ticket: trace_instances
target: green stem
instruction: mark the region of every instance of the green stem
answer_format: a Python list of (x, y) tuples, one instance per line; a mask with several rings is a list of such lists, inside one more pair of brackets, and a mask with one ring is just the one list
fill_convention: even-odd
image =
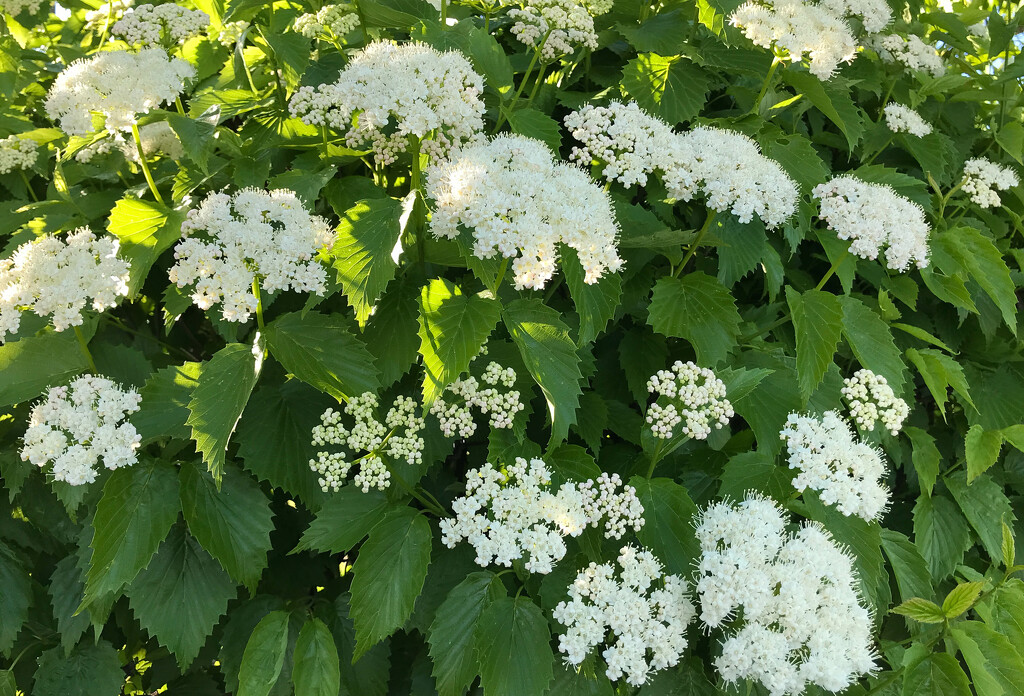
[(410, 176), (410, 192), (414, 194), (413, 209), (414, 222), (417, 242), (418, 259), (422, 267), (426, 262), (424, 233), (426, 212), (421, 187), (421, 140), (413, 137), (412, 156), (412, 162)]
[(446, 22), (447, 18), (448, 2), (445, 0), (441, 0), (440, 17), (440, 21), (442, 26), (442, 30), (447, 28)]
[(658, 442), (652, 455), (650, 464), (645, 477), (650, 480), (653, 475), (657, 463), (661, 460), (661, 452), (663, 449), (665, 440), (659, 438)]
[(133, 123), (131, 127), (133, 136), (140, 162), (140, 164), (149, 187), (155, 199), (158, 203), (163, 204), (164, 202), (157, 188), (148, 165), (143, 148), (139, 131), (137, 124)]
[(547, 62), (542, 63), (535, 82), (527, 101), (527, 106), (530, 106), (533, 102), (539, 91), (539, 89), (543, 81), (544, 74), (547, 66)]
[[(514, 105), (522, 95), (526, 84), (539, 58), (541, 50), (548, 37), (547, 33), (541, 42), (535, 50), (530, 62), (517, 90), (510, 103), (510, 106)], [(505, 122), (506, 118), (504, 110), (502, 110), (498, 120), (492, 132), (492, 135), (496, 133)]]
[(19, 172), (23, 182), (29, 195), (33, 202), (38, 202), (39, 200), (36, 194), (32, 188), (29, 180), (23, 168)]
[(875, 152), (870, 156), (866, 162), (864, 162), (864, 166), (871, 164), (877, 157), (880, 154), (893, 142), (896, 133), (892, 133), (884, 144)]
[(180, 115), (185, 115), (185, 111), (183, 105), (181, 101), (180, 96), (175, 96), (175, 105), (177, 110)]
[(901, 666), (898, 670), (894, 671), (888, 678), (880, 682), (867, 691), (864, 696), (871, 696), (882, 691), (899, 678), (900, 678), (905, 670), (905, 667)]
[(815, 290), (821, 290), (829, 279), (835, 274), (840, 264), (846, 259), (849, 254), (849, 250), (847, 248), (832, 264), (827, 273), (824, 275), (815, 288)]
[(258, 276), (253, 278), (252, 287), (252, 292), (256, 299), (256, 314), (258, 327), (261, 333), (265, 330), (265, 327), (261, 294), (259, 279)]
[(766, 94), (779, 65), (783, 61), (777, 56), (775, 56), (759, 92), (750, 111), (751, 114), (757, 114), (760, 110), (760, 105)]
[(777, 320), (751, 334), (745, 335), (739, 338), (738, 341), (741, 344), (745, 343), (789, 322), (791, 319), (791, 314), (788, 312)]
[(702, 227), (698, 232), (683, 259), (678, 267), (673, 273), (673, 277), (679, 277), (690, 259), (695, 253), (700, 244), (710, 227), (711, 223), (714, 219), (716, 214), (715, 210), (709, 210), (708, 215)]
[(92, 374), (99, 374), (93, 358), (88, 348), (87, 342), (81, 330), (80, 326), (74, 326), (74, 331), (81, 350), (87, 362)]
[(499, 268), (495, 283), (493, 288), (490, 289), (497, 298), (498, 290), (505, 275), (510, 262), (509, 257), (504, 257)]

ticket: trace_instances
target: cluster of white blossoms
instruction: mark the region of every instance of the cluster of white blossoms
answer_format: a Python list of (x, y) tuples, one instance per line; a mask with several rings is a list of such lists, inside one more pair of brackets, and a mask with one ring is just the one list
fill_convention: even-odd
[(605, 537), (619, 539), (627, 528), (638, 529), (643, 525), (643, 509), (633, 487), (627, 485), (619, 492), (620, 479), (615, 475), (579, 485), (574, 482), (564, 482), (557, 491), (551, 491), (551, 472), (542, 460), (518, 458), (503, 471), (490, 463), (467, 472), (466, 495), (453, 501), (452, 507), (455, 517), (441, 520), (442, 542), (451, 549), (464, 539), (475, 548), (477, 565), (485, 567), (493, 563), (508, 567), (516, 560), (526, 556), (525, 570), (546, 575), (566, 553), (565, 536), (579, 536), (588, 526), (597, 528), (605, 519)]
[(352, 467), (358, 464), (360, 470), (352, 479), (353, 484), (367, 492), (372, 488), (384, 490), (390, 485), (391, 474), (380, 454), (412, 464), (422, 462), (424, 420), (417, 416), (418, 404), (412, 399), (398, 395), (382, 423), (374, 413), (379, 404), (375, 394), (367, 392), (350, 400), (344, 408), (344, 413), (355, 419), (352, 428), (345, 428), (341, 423), (341, 412), (329, 408), (321, 415), (321, 424), (313, 428), (312, 443), (316, 446), (332, 445), (346, 447), (353, 453), (361, 451), (367, 453), (353, 460), (347, 452), (319, 451), (316, 458), (309, 461), (310, 468), (319, 475), (318, 482), (324, 492), (339, 490)]
[(26, 10), (30, 15), (38, 12), (42, 4), (42, 0), (2, 0), (0, 3), (0, 9), (3, 13), (15, 16)]
[(244, 20), (239, 20), (224, 24), (213, 38), (219, 43), (225, 47), (234, 48), (238, 41), (249, 27), (250, 23)]
[(567, 628), (559, 638), (559, 648), (568, 664), (579, 665), (598, 645), (608, 645), (601, 653), (607, 666), (606, 675), (613, 681), (624, 677), (628, 684), (638, 687), (646, 682), (650, 674), (676, 665), (687, 645), (685, 633), (696, 612), (687, 595), (688, 586), (685, 580), (676, 575), (664, 575), (660, 562), (647, 550), (624, 546), (617, 560), (620, 570), (618, 574), (611, 563), (602, 564), (590, 563), (568, 588), (569, 600), (560, 602), (553, 611), (553, 618)]
[(562, 55), (571, 54), (580, 48), (596, 50), (598, 38), (594, 26), (593, 14), (601, 14), (600, 10), (605, 8), (605, 3), (594, 3), (589, 6), (576, 0), (522, 0), (521, 7), (510, 9), (507, 16), (514, 21), (511, 32), (522, 43), (539, 51), (542, 62), (550, 62)]
[[(512, 367), (504, 368), (492, 360), (487, 366), (479, 381), (471, 375), (450, 384), (445, 388), (445, 393), (451, 394), (453, 398), (437, 398), (431, 406), (430, 412), (438, 418), (442, 433), (449, 438), (455, 437), (468, 438), (476, 432), (477, 427), (472, 415), (472, 409), (478, 409), (482, 414), (489, 415), (489, 424), (491, 428), (506, 429), (511, 427), (516, 414), (525, 408), (519, 391), (512, 388), (518, 378)], [(487, 386), (481, 387), (480, 381)]]
[(112, 34), (131, 45), (174, 47), (203, 32), (210, 23), (210, 16), (200, 10), (191, 10), (172, 3), (167, 3), (159, 5), (142, 4), (123, 14), (122, 18), (112, 26)]
[(622, 264), (616, 245), (618, 228), (609, 195), (578, 167), (573, 164), (555, 161), (549, 148), (540, 141), (523, 136), (505, 134), (486, 142), (472, 144), (454, 154), (450, 160), (431, 165), (427, 170), (427, 193), (437, 204), (429, 226), (435, 236), (455, 239), (462, 227), (471, 231), (474, 239), (472, 253), (479, 258), (491, 258), (497, 254), (512, 260), (516, 289), (541, 289), (555, 272), (559, 244), (565, 244), (576, 251), (585, 272), (585, 282), (593, 284), (605, 273), (618, 271)]
[(899, 63), (910, 69), (923, 71), (935, 77), (940, 76), (945, 73), (945, 66), (941, 57), (933, 46), (927, 44), (915, 35), (909, 35), (905, 38), (897, 34), (888, 34), (871, 42), (871, 46), (885, 62)]
[(112, 0), (114, 1), (104, 3), (94, 10), (90, 10), (85, 13), (85, 29), (96, 30), (102, 30), (104, 26), (114, 23), (121, 18), (126, 10), (134, 5), (134, 0)]
[(887, 26), (892, 19), (892, 11), (888, 4), (885, 0), (818, 0), (817, 6), (837, 16), (844, 17), (854, 17), (860, 20), (865, 32), (871, 34), (878, 33)]
[[(178, 160), (183, 156), (184, 150), (176, 134), (165, 120), (139, 126), (139, 134), (143, 150), (147, 157), (161, 153), (172, 159)], [(133, 140), (127, 140), (118, 133), (112, 136), (99, 140), (79, 150), (75, 155), (76, 160), (83, 163), (91, 161), (95, 157), (107, 154), (115, 149), (120, 151), (126, 159), (139, 164), (138, 150)]]
[(930, 228), (921, 207), (884, 185), (868, 183), (849, 175), (841, 175), (814, 188), (813, 195), (821, 200), (819, 215), (842, 240), (852, 240), (849, 251), (862, 258), (875, 260), (883, 249), (887, 268), (904, 273), (912, 264), (921, 269), (928, 265), (928, 239)]
[(51, 316), (55, 330), (60, 331), (83, 324), (82, 310), (89, 304), (96, 312), (115, 306), (119, 298), (128, 294), (129, 264), (118, 257), (119, 240), (111, 236), (96, 237), (88, 228), (82, 227), (68, 234), (64, 240), (52, 234), (20, 245), (9, 259), (0, 259), (0, 344), (4, 343), (6, 335), (19, 331), (22, 310), (30, 310), (40, 316)]
[(823, 504), (835, 506), (844, 516), (854, 515), (869, 521), (877, 519), (883, 514), (889, 503), (889, 491), (882, 480), (886, 474), (885, 464), (878, 450), (857, 438), (849, 423), (836, 411), (828, 411), (819, 419), (810, 415), (790, 414), (779, 437), (786, 442), (789, 468), (800, 470), (791, 483), (799, 492), (808, 489), (817, 491)]
[(876, 422), (880, 421), (885, 429), (895, 436), (901, 431), (904, 421), (909, 414), (909, 407), (904, 400), (896, 396), (885, 378), (867, 369), (861, 369), (856, 372), (853, 377), (844, 379), (844, 386), (841, 391), (842, 395), (848, 402), (851, 417), (860, 428), (867, 431), (873, 431)]
[(37, 144), (32, 140), (12, 135), (0, 140), (0, 174), (6, 174), (14, 170), (30, 168), (35, 161), (37, 152)]
[(809, 71), (821, 80), (829, 80), (841, 63), (850, 62), (856, 56), (857, 44), (850, 26), (845, 19), (818, 5), (800, 0), (776, 0), (767, 4), (754, 0), (750, 0), (734, 11), (731, 16), (731, 23), (742, 29), (746, 37), (759, 47), (771, 49), (781, 58), (787, 58), (795, 63), (807, 57)]
[(884, 109), (885, 121), (888, 128), (895, 133), (905, 132), (918, 137), (923, 137), (932, 133), (932, 128), (922, 117), (909, 107), (891, 101)]
[(1016, 173), (1008, 167), (1003, 167), (985, 158), (968, 159), (964, 166), (964, 175), (965, 179), (962, 185), (962, 190), (970, 196), (971, 201), (983, 208), (996, 207), (1002, 204), (997, 190), (1006, 190), (1015, 186), (1019, 183)]
[(294, 26), (295, 30), (307, 38), (313, 39), (326, 33), (339, 39), (360, 26), (361, 21), (354, 5), (345, 3), (325, 5), (315, 13), (304, 14), (295, 19)]
[(871, 644), (872, 621), (870, 612), (860, 599), (852, 558), (818, 524), (807, 524), (794, 534), (786, 534), (787, 516), (773, 500), (753, 495), (740, 503), (722, 502), (712, 504), (699, 515), (696, 534), (702, 550), (697, 583), (702, 621), (712, 629), (741, 616), (741, 626), (728, 632), (715, 664), (726, 683), (747, 679), (760, 682), (772, 696), (797, 695), (810, 683), (830, 692), (841, 692), (860, 676), (874, 671), (875, 653)]
[(326, 219), (307, 212), (294, 192), (286, 189), (271, 190), (244, 189), (234, 194), (212, 193), (196, 208), (189, 211), (181, 228), (184, 238), (175, 248), (175, 263), (169, 273), (170, 280), (180, 288), (195, 285), (190, 298), (204, 311), (219, 303), (224, 321), (245, 322), (258, 307), (252, 286), (257, 278), (262, 289), (269, 292), (285, 290), (323, 294), (327, 272), (315, 257), (316, 253), (332, 241), (333, 233)]
[(106, 51), (75, 61), (59, 74), (49, 91), (46, 101), (46, 109), (51, 119), (58, 121), (62, 130), (69, 135), (85, 136), (93, 132), (93, 116), (98, 113), (103, 119), (103, 127), (112, 134), (128, 130), (136, 121), (138, 116), (175, 99), (184, 88), (184, 81), (194, 75), (194, 68), (183, 60), (169, 57), (162, 48), (146, 48), (136, 53), (125, 51)]
[(135, 464), (141, 437), (126, 417), (139, 410), (141, 396), (133, 389), (124, 389), (106, 378), (88, 375), (77, 378), (70, 385), (50, 388), (45, 399), (34, 407), (29, 418), (29, 427), (25, 435), (21, 459), (41, 467), (51, 463), (53, 478), (76, 486), (95, 481), (98, 461), (102, 458), (104, 467), (111, 470)]
[(734, 414), (732, 406), (726, 397), (726, 386), (710, 369), (702, 368), (691, 362), (676, 361), (669, 370), (660, 370), (647, 381), (648, 392), (658, 395), (660, 401), (668, 401), (667, 406), (655, 401), (648, 407), (646, 419), (655, 437), (661, 439), (671, 439), (678, 424), (684, 423), (682, 430), (688, 437), (699, 440), (707, 439), (713, 429), (721, 429)]
[(484, 106), (482, 99), (483, 80), (463, 55), (456, 51), (439, 52), (426, 44), (414, 42), (400, 45), (378, 40), (354, 55), (335, 83), (301, 87), (292, 98), (289, 107), (292, 115), (309, 125), (326, 126), (345, 134), (347, 145), (354, 149), (368, 148), (373, 151), (376, 162), (389, 165), (417, 139), (421, 142), (421, 150), (433, 158), (445, 156), (451, 149), (467, 142), (482, 131)]

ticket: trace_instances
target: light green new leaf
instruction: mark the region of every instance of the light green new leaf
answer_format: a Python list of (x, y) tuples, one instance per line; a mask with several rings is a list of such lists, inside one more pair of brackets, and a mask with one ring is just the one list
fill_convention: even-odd
[(525, 366), (540, 387), (546, 399), (552, 425), (551, 430), (550, 445), (556, 444), (567, 438), (569, 428), (574, 422), (581, 395), (579, 357), (566, 325), (562, 321), (558, 312), (537, 299), (525, 299), (511, 302), (503, 312), (504, 322), (523, 359)]
[(528, 597), (520, 596), (515, 598), (505, 597), (495, 600), (486, 608), (478, 619), (475, 639), (479, 672), (484, 694), (515, 694), (519, 696), (542, 696), (553, 678), (554, 656), (551, 647), (548, 623), (540, 609)]
[(90, 544), (93, 551), (86, 578), (86, 588), (82, 606), (86, 605), (105, 594), (119, 591), (123, 585), (132, 581), (141, 570), (147, 566), (176, 519), (179, 511), (179, 486), (175, 468), (169, 463), (156, 460), (143, 459), (134, 465), (114, 471), (107, 480), (93, 520), (94, 535)]
[(500, 580), (492, 572), (473, 572), (451, 591), (438, 609), (428, 632), (429, 653), (433, 663), (433, 672), (440, 696), (462, 696), (477, 674), (474, 636), (480, 617), (490, 604), (505, 595), (506, 591)]
[(670, 574), (684, 574), (690, 571), (695, 561), (700, 555), (700, 549), (695, 536), (692, 520), (698, 509), (683, 486), (667, 478), (646, 479), (635, 475), (630, 481), (644, 509), (645, 524), (637, 533), (638, 539), (662, 561)]
[(301, 312), (294, 312), (278, 317), (266, 327), (266, 337), (270, 353), (294, 376), (341, 401), (369, 391), (375, 392), (379, 386), (378, 372), (372, 356), (361, 341), (349, 330), (349, 322), (339, 316), (311, 312), (303, 316)]
[(423, 359), (424, 370), (423, 395), (424, 405), (429, 407), (448, 385), (468, 369), (470, 361), (477, 355), (500, 318), (501, 303), (492, 297), (483, 295), (465, 295), (460, 287), (445, 279), (434, 279), (421, 289), (420, 300), (419, 332), (420, 342), (419, 352)]
[(274, 528), (269, 502), (257, 484), (248, 476), (231, 467), (225, 469), (219, 491), (212, 475), (194, 463), (183, 463), (179, 474), (182, 509), (191, 534), (221, 565), (233, 579), (254, 590), (267, 563), (267, 554), (271, 547), (270, 533)]
[(227, 448), (233, 432), (258, 378), (258, 364), (250, 346), (238, 343), (230, 343), (215, 354), (203, 367), (188, 404), (190, 414), (186, 424), (192, 428), (192, 438), (215, 480), (220, 481), (225, 461)]
[(1003, 442), (1003, 438), (1000, 431), (985, 430), (981, 425), (975, 424), (968, 431), (965, 438), (965, 451), (968, 481), (969, 484), (997, 462)]
[(100, 641), (94, 645), (84, 644), (75, 649), (70, 656), (65, 656), (59, 647), (48, 650), (39, 655), (32, 696), (96, 696), (100, 694), (120, 694), (125, 682), (125, 677), (117, 651), (107, 641)]
[(343, 214), (338, 226), (336, 239), (330, 253), (331, 267), (335, 270), (337, 279), (348, 298), (360, 326), (364, 326), (381, 294), (394, 276), (397, 265), (393, 252), (401, 236), (402, 203), (389, 197), (360, 200)]
[(236, 593), (236, 585), (210, 555), (180, 526), (175, 526), (163, 542), (147, 568), (141, 572), (129, 586), (127, 592), (134, 615), (146, 630), (173, 653), (183, 671), (191, 664)]
[(709, 367), (721, 362), (735, 345), (741, 320), (733, 296), (717, 279), (700, 272), (691, 272), (681, 278), (663, 277), (655, 284), (650, 303), (648, 323), (658, 332), (667, 336), (683, 338), (691, 343), (701, 364)]
[(941, 607), (940, 607), (933, 602), (920, 597), (911, 597), (892, 609), (892, 613), (904, 616), (920, 623), (933, 624), (938, 624), (945, 621), (946, 617)]
[(351, 612), (356, 634), (355, 659), (401, 627), (412, 613), (416, 599), (422, 588), (430, 561), (432, 533), (427, 520), (411, 508), (401, 508), (371, 530), (369, 538), (362, 546), (353, 568), (354, 575), (351, 586)]
[(350, 484), (343, 487), (328, 498), (304, 533), (294, 551), (311, 550), (334, 553), (346, 553), (360, 541), (378, 524), (382, 521), (389, 508), (387, 499), (382, 492), (371, 490), (365, 493), (356, 485)]
[(842, 332), (854, 355), (863, 367), (884, 377), (897, 395), (902, 394), (906, 370), (900, 350), (896, 347), (890, 329), (877, 313), (868, 307), (863, 301), (848, 295), (838, 297), (842, 312)]
[(289, 640), (289, 626), (290, 616), (288, 612), (279, 610), (268, 613), (255, 627), (245, 646), (238, 678), (239, 684), (237, 696), (268, 696), (280, 676), (284, 663)]
[(902, 696), (971, 696), (969, 681), (956, 659), (948, 653), (932, 653), (909, 668), (904, 675)]
[(706, 101), (710, 80), (706, 72), (682, 56), (662, 56), (655, 53), (644, 53), (633, 59), (623, 68), (621, 86), (643, 109), (673, 125), (691, 119), (698, 114)]
[(180, 238), (183, 214), (157, 202), (130, 198), (119, 200), (111, 211), (107, 226), (108, 231), (120, 240), (118, 256), (130, 263), (129, 285), (129, 298), (136, 298), (152, 266), (159, 256)]
[(70, 330), (61, 333), (49, 332), (39, 336), (29, 336), (0, 346), (0, 374), (4, 375), (0, 383), (0, 407), (35, 399), (49, 387), (67, 383), (75, 376), (89, 369), (88, 363), (77, 342), (74, 331)]
[(901, 599), (906, 601), (914, 597), (930, 598), (934, 595), (931, 577), (927, 564), (917, 547), (904, 535), (896, 531), (884, 528), (880, 530), (882, 547), (891, 565), (899, 588)]
[(310, 618), (301, 628), (294, 650), (294, 663), (292, 675), (296, 696), (338, 696), (341, 687), (339, 654), (333, 637), (327, 626), (317, 618)]
[(798, 378), (802, 394), (806, 400), (821, 382), (832, 360), (843, 331), (844, 310), (836, 296), (824, 291), (810, 290), (801, 294), (787, 286), (786, 292), (796, 336), (796, 358)]
[(948, 592), (942, 603), (942, 611), (947, 619), (953, 619), (961, 615), (973, 606), (984, 588), (986, 583), (982, 581), (961, 583)]

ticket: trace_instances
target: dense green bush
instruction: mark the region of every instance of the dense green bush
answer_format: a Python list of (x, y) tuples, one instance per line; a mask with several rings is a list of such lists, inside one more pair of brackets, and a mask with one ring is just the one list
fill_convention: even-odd
[[(800, 693), (1009, 696), (1024, 693), (1024, 589), (1013, 549), (1024, 492), (1024, 377), (1016, 298), (1024, 279), (1022, 168), (1021, 13), (1014, 4), (789, 0), (739, 6), (738, 0), (363, 1), (319, 7), (316, 0), (203, 0), (154, 8), (76, 0), (59, 5), (3, 0), (0, 69), (0, 477), (0, 694), (454, 695)], [(626, 639), (604, 629), (575, 655), (569, 591), (597, 590), (580, 571), (650, 569), (656, 558), (647, 617), (646, 579), (618, 586), (604, 616)], [(504, 495), (510, 517), (485, 540), (472, 506)], [(855, 397), (863, 369), (877, 376), (873, 400)], [(765, 589), (764, 607), (727, 593)], [(676, 399), (671, 385), (689, 379), (701, 386)], [(717, 552), (738, 565), (715, 575)]]

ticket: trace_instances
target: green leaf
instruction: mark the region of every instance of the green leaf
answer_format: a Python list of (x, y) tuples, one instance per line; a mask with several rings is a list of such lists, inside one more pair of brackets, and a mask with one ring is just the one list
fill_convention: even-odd
[(997, 462), (1003, 442), (1002, 432), (986, 430), (976, 423), (968, 431), (965, 438), (965, 452), (967, 468), (968, 483), (970, 483)]
[(757, 218), (746, 224), (740, 222), (733, 216), (727, 216), (722, 220), (718, 236), (721, 242), (717, 249), (719, 263), (717, 279), (731, 289), (735, 283), (760, 266), (768, 248), (766, 231), (763, 223)]
[(354, 653), (356, 645), (355, 629), (349, 616), (350, 608), (349, 597), (347, 593), (338, 596), (335, 600), (331, 620), (331, 628), (339, 653), (340, 663), (345, 666), (341, 673), (343, 694), (350, 696), (384, 696), (388, 691), (388, 686), (391, 651), (390, 640), (386, 640), (371, 649), (354, 662)]
[(1011, 520), (1015, 519), (1008, 499), (1001, 485), (989, 477), (978, 478), (968, 485), (963, 474), (959, 472), (945, 479), (945, 483), (993, 562), (999, 562), (1002, 557), (1002, 522), (1007, 519)]
[(851, 152), (860, 139), (864, 130), (862, 115), (846, 90), (845, 92), (838, 82), (822, 82), (809, 73), (786, 69), (783, 73), (783, 80), (796, 89), (798, 93), (803, 95), (820, 111), (839, 128), (846, 138), (848, 146)]
[(991, 597), (990, 614), (985, 617), (986, 623), (992, 626), (996, 631), (1010, 639), (1011, 643), (1017, 646), (1024, 646), (1024, 592), (1019, 581), (1012, 581), (993, 591)]
[(798, 378), (802, 394), (806, 400), (822, 381), (835, 352), (842, 334), (844, 313), (843, 308), (836, 296), (820, 290), (810, 290), (801, 294), (787, 286), (786, 292), (796, 336), (796, 354)]
[(551, 649), (548, 623), (539, 608), (527, 597), (520, 596), (515, 598), (505, 597), (493, 601), (483, 612), (477, 621), (476, 638), (477, 656), (482, 689), (486, 694), (515, 694), (519, 696), (542, 696), (553, 678), (554, 656)]
[(492, 572), (473, 572), (451, 591), (438, 609), (428, 633), (429, 653), (433, 663), (433, 674), (436, 680), (438, 693), (442, 696), (461, 696), (470, 685), (477, 674), (477, 664), (474, 653), (474, 633), (481, 616), (492, 603), (505, 595), (506, 591), (500, 580)]
[(889, 384), (898, 395), (902, 393), (905, 379), (905, 367), (900, 350), (896, 347), (889, 327), (879, 316), (862, 301), (851, 296), (845, 295), (838, 298), (842, 311), (842, 332), (854, 355), (862, 366), (886, 378)]
[(397, 265), (393, 252), (400, 239), (402, 206), (399, 201), (387, 197), (364, 199), (359, 201), (342, 215), (338, 226), (336, 239), (330, 253), (331, 265), (337, 275), (337, 280), (347, 296), (360, 326), (364, 326), (381, 294), (394, 276)]
[(387, 499), (382, 492), (374, 490), (364, 493), (359, 487), (349, 484), (330, 496), (318, 512), (316, 517), (303, 534), (295, 551), (310, 550), (334, 553), (345, 553), (349, 551), (383, 520), (389, 506)]
[(528, 107), (513, 111), (509, 114), (508, 121), (512, 132), (542, 141), (549, 147), (557, 157), (561, 146), (561, 129), (559, 123), (547, 115), (533, 108)]
[(882, 528), (881, 534), (882, 547), (892, 567), (899, 589), (901, 598), (905, 601), (915, 597), (933, 597), (933, 590), (931, 577), (927, 564), (917, 547), (904, 535), (898, 532)]
[(933, 602), (919, 597), (913, 597), (905, 601), (893, 609), (892, 613), (904, 616), (919, 622), (929, 624), (937, 624), (942, 623), (946, 620), (946, 616), (941, 608)]
[(194, 463), (183, 463), (179, 474), (182, 510), (191, 534), (220, 564), (231, 577), (253, 591), (268, 563), (267, 554), (271, 547), (270, 533), (274, 528), (269, 502), (257, 484), (248, 476), (231, 467), (225, 469), (219, 491), (215, 480), (206, 470)]
[(638, 540), (653, 552), (665, 565), (666, 570), (671, 574), (687, 575), (700, 555), (700, 549), (694, 533), (693, 517), (699, 511), (683, 486), (667, 478), (646, 479), (635, 475), (630, 481), (644, 509), (645, 524), (637, 533)]
[(819, 184), (825, 182), (828, 177), (828, 172), (822, 160), (808, 138), (799, 134), (781, 135), (773, 139), (766, 139), (759, 141), (765, 156), (778, 162), (798, 184), (803, 192), (808, 192)]
[(162, 253), (179, 240), (181, 233), (181, 224), (184, 219), (183, 214), (159, 203), (139, 199), (126, 198), (119, 200), (111, 211), (107, 226), (108, 231), (120, 240), (118, 256), (130, 263), (129, 286), (129, 298), (136, 298), (153, 264)]
[(90, 544), (93, 551), (86, 578), (86, 588), (82, 606), (86, 605), (104, 594), (118, 592), (124, 584), (131, 582), (141, 570), (147, 566), (176, 519), (180, 508), (177, 476), (174, 467), (169, 463), (156, 460), (141, 459), (136, 465), (115, 470), (107, 480), (93, 520), (94, 535)]
[[(997, 684), (1007, 696), (1024, 696), (1024, 661), (1017, 647), (1005, 636), (998, 633), (985, 624), (975, 621), (962, 621), (953, 625), (950, 632), (964, 656), (976, 685), (984, 684), (990, 688)], [(983, 677), (979, 680), (979, 672), (984, 672), (988, 678)]]
[(203, 367), (188, 404), (190, 415), (186, 424), (192, 428), (192, 438), (215, 480), (219, 481), (223, 471), (228, 444), (258, 378), (259, 366), (250, 346), (232, 342), (217, 352)]
[(181, 526), (175, 526), (163, 542), (147, 568), (138, 575), (128, 588), (127, 592), (134, 615), (145, 629), (174, 654), (181, 669), (185, 670), (196, 657), (221, 616), (227, 611), (228, 602), (236, 596), (236, 585), (220, 567)]
[(272, 49), (272, 58), (287, 85), (292, 88), (298, 85), (310, 59), (309, 40), (297, 33), (277, 33), (270, 31), (260, 33)]
[(651, 52), (669, 56), (680, 48), (680, 39), (689, 29), (689, 21), (678, 8), (670, 11), (657, 14), (638, 25), (630, 23), (618, 23), (616, 28), (639, 53)]
[(168, 113), (166, 118), (168, 124), (178, 137), (185, 155), (190, 159), (201, 169), (204, 174), (209, 174), (209, 159), (216, 146), (216, 124), (203, 120), (196, 120), (181, 114), (173, 113)]
[(1013, 532), (1009, 525), (1003, 520), (1001, 520), (1002, 526), (1002, 554), (1004, 567), (1008, 569), (1015, 564), (1015, 542)]
[[(65, 655), (69, 655), (74, 647), (90, 625), (89, 612), (75, 613), (83, 600), (84, 584), (81, 571), (78, 567), (78, 559), (73, 553), (61, 560), (56, 566), (51, 576), (48, 589), (60, 639)], [(3, 586), (8, 587), (13, 586), (8, 580)], [(8, 623), (5, 617), (4, 624)]]
[(938, 476), (941, 459), (941, 455), (935, 444), (935, 439), (924, 430), (914, 427), (905, 427), (904, 432), (911, 441), (913, 450), (912, 457), (913, 464), (918, 476), (920, 488), (926, 496), (930, 496)]
[(477, 355), (500, 318), (501, 303), (492, 297), (479, 294), (466, 296), (460, 287), (445, 279), (434, 279), (422, 288), (420, 298), (419, 335), (421, 340), (419, 350), (424, 366), (423, 401), (428, 408), (448, 385), (468, 369), (470, 361)]
[(95, 696), (99, 694), (120, 694), (125, 682), (125, 677), (117, 651), (107, 641), (100, 641), (93, 645), (83, 644), (66, 657), (60, 648), (53, 648), (42, 653), (39, 658), (32, 692), (32, 696)]
[(310, 618), (303, 626), (299, 634), (294, 651), (294, 664), (292, 675), (296, 696), (338, 696), (341, 687), (339, 655), (331, 632), (323, 622), (316, 618)]
[(960, 583), (947, 594), (942, 604), (942, 611), (947, 619), (953, 619), (961, 615), (973, 606), (985, 586), (985, 582), (979, 581), (975, 582)]
[(931, 237), (930, 244), (948, 254), (961, 264), (998, 307), (1006, 324), (1015, 335), (1017, 326), (1016, 309), (1016, 287), (1001, 253), (987, 236), (973, 227), (962, 226)]
[(944, 496), (935, 495), (930, 497), (921, 495), (913, 510), (915, 542), (928, 563), (933, 579), (938, 582), (950, 576), (954, 570), (963, 560), (964, 553), (971, 545), (970, 529), (967, 522), (955, 503)]
[(722, 361), (735, 345), (741, 320), (733, 296), (718, 280), (701, 272), (690, 272), (682, 278), (663, 277), (655, 284), (650, 303), (648, 323), (658, 332), (667, 336), (683, 338), (692, 344), (701, 365), (711, 367)]
[(0, 542), (0, 649), (3, 655), (8, 655), (24, 623), (26, 622), (33, 597), (31, 578), (19, 560), (7, 546)]
[(75, 376), (90, 368), (72, 329), (62, 333), (49, 332), (40, 336), (23, 338), (0, 345), (0, 372), (5, 376), (0, 382), (0, 407), (31, 400), (39, 396), (50, 386), (57, 386), (68, 382)]
[(971, 696), (969, 681), (955, 658), (947, 653), (932, 653), (908, 669), (904, 675), (902, 696)]
[(949, 356), (932, 349), (906, 349), (905, 354), (921, 375), (945, 419), (944, 407), (947, 400), (947, 388), (951, 386), (958, 395), (968, 404), (975, 407), (969, 393), (969, 387), (961, 366)]
[(411, 284), (399, 281), (380, 299), (375, 312), (370, 318), (362, 334), (367, 348), (375, 357), (375, 363), (381, 373), (381, 385), (386, 388), (401, 378), (417, 360), (419, 342), (418, 334), (418, 307), (416, 299), (419, 293)]
[(625, 93), (632, 97), (645, 111), (664, 120), (671, 125), (690, 120), (698, 114), (706, 101), (710, 80), (706, 72), (681, 56), (664, 57), (655, 53), (645, 53), (632, 60), (623, 68), (621, 85)]
[(351, 612), (356, 634), (355, 659), (402, 626), (412, 613), (416, 599), (422, 589), (431, 555), (431, 529), (426, 519), (411, 508), (402, 508), (372, 529), (368, 540), (363, 544), (353, 569), (354, 576), (351, 586)]
[(540, 387), (545, 397), (552, 425), (549, 444), (556, 444), (567, 438), (570, 425), (574, 423), (582, 391), (579, 382), (582, 377), (575, 345), (569, 336), (569, 329), (562, 321), (558, 312), (537, 299), (522, 299), (511, 302), (503, 312), (504, 323), (518, 348), (528, 371)]
[(268, 696), (280, 676), (284, 663), (289, 640), (289, 628), (290, 614), (285, 611), (271, 611), (257, 624), (247, 642), (239, 671), (239, 681), (238, 696)]

